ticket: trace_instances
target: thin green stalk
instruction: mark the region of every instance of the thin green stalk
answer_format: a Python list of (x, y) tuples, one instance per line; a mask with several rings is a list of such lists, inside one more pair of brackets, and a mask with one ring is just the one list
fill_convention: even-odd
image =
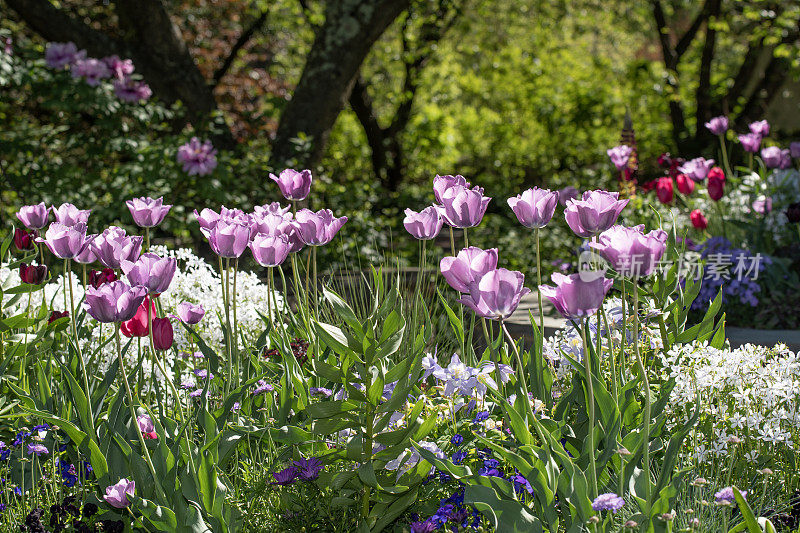
[(519, 350), (514, 340), (511, 336), (506, 327), (503, 319), (500, 319), (500, 327), (509, 342), (514, 353), (517, 364), (517, 380), (520, 382), (524, 396), (526, 401), (530, 401), (522, 362)]
[(236, 366), (235, 388), (238, 388), (240, 383), (241, 370), (240, 353), (238, 349), (238, 328), (237, 305), (237, 286), (238, 264), (238, 257), (234, 261), (233, 274), (234, 278), (233, 285), (233, 296), (232, 300), (233, 314), (233, 326), (231, 331), (231, 335), (233, 339), (233, 350)]
[(726, 175), (730, 177), (733, 175), (730, 166), (727, 151), (726, 145), (724, 139), (724, 135), (719, 135), (718, 137), (720, 142), (722, 154)]
[(468, 248), (469, 246), (468, 234), (468, 230), (467, 228), (463, 228), (464, 238), (465, 244), (465, 248)]
[[(70, 259), (65, 259), (65, 270), (64, 275), (69, 278), (69, 284), (70, 314), (73, 334), (83, 377), (85, 392), (87, 398), (92, 398), (89, 387), (88, 374), (79, 341), (76, 324), (74, 298), (70, 263)], [(91, 401), (87, 403), (87, 408), (92, 429), (94, 429), (94, 419), (92, 411)], [(96, 439), (96, 434), (91, 437)]]
[(595, 428), (595, 401), (593, 391), (593, 375), (591, 363), (591, 357), (587, 340), (588, 318), (584, 318), (582, 326), (582, 338), (586, 385), (586, 399), (588, 414), (588, 435), (590, 439), (590, 445), (588, 446), (590, 463), (589, 468), (590, 496), (592, 500), (598, 496), (598, 489), (596, 471), (596, 464), (594, 440)]
[(490, 352), (495, 368), (495, 375), (498, 379), (497, 380), (499, 391), (504, 398), (506, 397), (504, 384), (500, 378), (499, 361), (499, 355), (494, 348), (494, 341), (487, 328), (487, 322), (485, 318), (481, 320), (484, 336), (489, 346)]
[[(626, 314), (627, 310), (626, 291), (626, 284), (624, 280), (622, 282), (622, 294), (621, 298), (622, 314), (622, 325), (620, 349), (620, 356), (619, 356), (622, 372), (626, 368), (625, 351), (625, 345), (627, 341), (626, 334), (627, 322), (627, 318)], [(619, 375), (622, 381), (623, 376)]]
[[(539, 288), (542, 284), (541, 274), (540, 249), (540, 227), (535, 228), (536, 254), (537, 286), (537, 294), (539, 317), (539, 330), (541, 335), (544, 336), (543, 315), (543, 302), (542, 295)], [(537, 385), (537, 397), (545, 401), (549, 408), (552, 403), (552, 397), (546, 397), (545, 390), (541, 354), (532, 353), (532, 358), (534, 361)]]
[(267, 315), (270, 326), (274, 328), (273, 318), (272, 313), (272, 300), (273, 282), (273, 278), (272, 273), (273, 267), (268, 268), (268, 280), (267, 278), (268, 288), (267, 299), (268, 313)]
[[(119, 368), (121, 370), (128, 400), (130, 413), (133, 425), (137, 423), (137, 416), (134, 406), (134, 402), (122, 356), (121, 344), (119, 332), (119, 324), (115, 324), (115, 336)], [(159, 479), (157, 475), (142, 432), (138, 430), (137, 425), (137, 432), (146, 463), (151, 473), (157, 491), (162, 501), (166, 502), (167, 500)]]
[(150, 248), (150, 229), (149, 227), (145, 227), (145, 252), (149, 252)]
[(223, 286), (225, 310), (226, 328), (226, 342), (227, 360), (227, 378), (225, 381), (225, 396), (227, 397), (232, 381), (233, 363), (232, 337), (230, 315), (230, 295), (229, 291), (230, 287), (230, 258), (225, 258), (225, 273)]
[(450, 243), (451, 247), (451, 255), (456, 257), (455, 244), (453, 228), (452, 226), (449, 226)]
[(643, 468), (647, 477), (646, 490), (646, 498), (648, 509), (651, 504), (650, 454), (649, 445), (649, 440), (651, 413), (650, 386), (645, 366), (641, 358), (639, 344), (639, 306), (638, 289), (634, 283), (633, 290), (634, 310), (633, 308), (634, 322), (634, 348), (637, 364), (642, 375), (644, 398), (643, 443)]

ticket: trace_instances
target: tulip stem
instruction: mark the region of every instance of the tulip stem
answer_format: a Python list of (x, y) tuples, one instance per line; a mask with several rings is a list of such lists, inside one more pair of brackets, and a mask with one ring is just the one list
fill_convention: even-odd
[(149, 227), (145, 227), (145, 251), (148, 252), (150, 251), (150, 229)]
[(240, 381), (241, 367), (240, 356), (238, 348), (238, 338), (237, 334), (238, 330), (237, 305), (237, 288), (238, 266), (238, 258), (234, 259), (233, 274), (233, 296), (232, 300), (233, 316), (233, 325), (231, 333), (233, 340), (233, 347), (236, 366), (235, 388), (239, 388)]
[(728, 158), (727, 151), (724, 139), (724, 133), (718, 136), (720, 142), (723, 160), (724, 165), (725, 167), (726, 175), (730, 177), (732, 174)]
[(134, 402), (129, 383), (122, 355), (121, 344), (119, 332), (119, 324), (115, 324), (115, 336), (118, 360), (120, 370), (121, 370), (129, 404), (129, 408), (132, 422), (138, 434), (144, 457), (153, 478), (158, 493), (163, 502), (167, 502), (165, 494), (157, 475), (143, 435), (138, 426), (136, 411), (134, 407)]
[(485, 340), (488, 343), (492, 360), (495, 366), (495, 375), (498, 379), (498, 387), (499, 391), (504, 398), (506, 397), (505, 392), (505, 388), (501, 377), (499, 365), (499, 357), (497, 352), (494, 348), (495, 342), (487, 327), (487, 322), (485, 318), (482, 318), (482, 326)]
[[(79, 340), (77, 330), (72, 279), (71, 272), (70, 259), (65, 259), (64, 275), (69, 279), (68, 285), (69, 289), (70, 311), (71, 322), (73, 335), (83, 377), (85, 392), (88, 399), (87, 406), (89, 416), (90, 426), (94, 431), (94, 419), (92, 411), (91, 398), (89, 387), (88, 375)], [(97, 438), (93, 431), (92, 439)]]
[(232, 361), (233, 357), (231, 328), (230, 315), (230, 296), (229, 292), (230, 284), (230, 258), (225, 258), (225, 274), (223, 286), (225, 310), (226, 326), (226, 334), (227, 364), (227, 378), (225, 382), (225, 395), (227, 395), (230, 389), (230, 384), (232, 380), (232, 374), (233, 368)]
[[(543, 372), (542, 357), (542, 353), (537, 351), (539, 347), (535, 346), (532, 352), (532, 357), (534, 364), (536, 379), (536, 387), (537, 397), (545, 401), (548, 408), (551, 407), (552, 401), (551, 395), (546, 395)], [(535, 227), (536, 253), (537, 289), (537, 294), (539, 317), (539, 332), (542, 337), (544, 336), (543, 313), (543, 304), (542, 295), (539, 288), (542, 284), (541, 271), (540, 238), (540, 227)]]
[(646, 498), (648, 509), (651, 504), (650, 454), (649, 443), (650, 420), (651, 416), (650, 387), (646, 369), (641, 358), (639, 346), (639, 306), (638, 289), (634, 283), (633, 291), (634, 339), (634, 349), (638, 367), (642, 375), (644, 398), (643, 443), (643, 469), (647, 477), (646, 490)]
[[(518, 348), (514, 340), (511, 336), (506, 327), (503, 319), (501, 317), (500, 322), (500, 326), (502, 331), (505, 335), (510, 344), (515, 356), (517, 362), (518, 370), (517, 380), (521, 385), (522, 391), (525, 397), (526, 401), (530, 401), (520, 353)], [(499, 373), (499, 366), (496, 371)]]
[(451, 255), (456, 257), (455, 244), (453, 228), (452, 226), (449, 226), (449, 230), (451, 249)]
[(166, 372), (166, 370), (157, 353), (155, 345), (152, 325), (153, 327), (152, 304), (152, 300), (146, 302), (148, 317), (148, 331), (152, 355), (155, 363), (161, 373), (164, 377), (165, 382), (169, 385), (170, 390), (174, 397), (176, 404), (176, 409), (181, 422), (181, 423), (185, 423), (185, 418), (183, 410), (183, 406), (178, 392), (174, 383), (174, 378), (170, 379)]
[(469, 246), (468, 234), (468, 230), (467, 228), (463, 228), (464, 238), (465, 244), (465, 248), (468, 248)]
[(589, 466), (589, 477), (591, 494), (590, 499), (596, 498), (598, 494), (594, 438), (595, 430), (595, 401), (593, 391), (593, 374), (591, 364), (591, 357), (587, 340), (588, 318), (584, 318), (582, 326), (582, 339), (584, 358), (584, 365), (586, 384), (586, 399), (588, 414), (588, 429), (587, 433), (590, 440), (589, 445), (585, 447), (589, 452), (590, 465)]
[(267, 281), (268, 285), (267, 299), (268, 313), (268, 320), (271, 327), (274, 328), (272, 313), (272, 302), (273, 280), (273, 274), (272, 276), (273, 267), (269, 267), (268, 272), (268, 277)]

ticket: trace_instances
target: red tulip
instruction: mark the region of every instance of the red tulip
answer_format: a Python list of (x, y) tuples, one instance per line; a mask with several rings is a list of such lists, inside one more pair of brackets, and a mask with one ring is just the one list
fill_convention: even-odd
[(690, 213), (690, 219), (692, 224), (696, 229), (701, 230), (705, 230), (708, 226), (708, 220), (700, 210), (696, 209)]
[(690, 195), (694, 190), (695, 186), (695, 182), (685, 174), (678, 174), (676, 178), (677, 184), (678, 189), (681, 194), (686, 195)]
[[(707, 187), (710, 198), (715, 201), (719, 201), (722, 197), (724, 193), (725, 177), (720, 169), (719, 172), (713, 174), (709, 172)], [(718, 167), (714, 168), (718, 170)]]
[(45, 265), (29, 265), (25, 263), (21, 263), (19, 271), (19, 274), (21, 281), (27, 284), (36, 285), (41, 284), (46, 277), (48, 269)]
[(60, 311), (52, 311), (50, 316), (48, 319), (48, 324), (53, 322), (58, 319), (68, 317), (69, 315), (68, 311), (58, 312)]
[(14, 243), (16, 248), (21, 251), (33, 250), (34, 246), (34, 239), (38, 236), (38, 232), (35, 230), (28, 231), (17, 227), (14, 231)]
[(113, 269), (109, 268), (105, 268), (102, 270), (96, 270), (92, 269), (89, 273), (89, 283), (93, 288), (98, 288), (105, 283), (118, 280)]
[(120, 331), (127, 337), (145, 337), (149, 335), (148, 326), (148, 319), (147, 306), (149, 302), (151, 309), (151, 317), (155, 317), (155, 306), (148, 296), (144, 300), (137, 310), (133, 318), (120, 324)]
[(660, 202), (664, 204), (668, 204), (673, 201), (674, 193), (674, 188), (672, 178), (668, 177), (662, 177), (657, 180), (656, 187), (656, 194)]
[(167, 350), (171, 348), (173, 344), (173, 328), (169, 319), (167, 318), (154, 318), (152, 327), (153, 331), (153, 341), (156, 350)]

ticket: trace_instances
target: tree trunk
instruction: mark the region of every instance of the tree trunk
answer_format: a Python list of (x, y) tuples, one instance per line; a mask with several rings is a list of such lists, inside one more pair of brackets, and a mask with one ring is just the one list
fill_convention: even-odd
[[(283, 112), (272, 148), (272, 167), (279, 168), (285, 166), (312, 167), (319, 163), (324, 151), (328, 136), (339, 114), (346, 104), (362, 63), (376, 40), (410, 3), (410, 0), (335, 0), (327, 3), (325, 21), (318, 31), (308, 56), (300, 79), (289, 102)], [(306, 144), (298, 144), (294, 141), (302, 134), (308, 139)]]

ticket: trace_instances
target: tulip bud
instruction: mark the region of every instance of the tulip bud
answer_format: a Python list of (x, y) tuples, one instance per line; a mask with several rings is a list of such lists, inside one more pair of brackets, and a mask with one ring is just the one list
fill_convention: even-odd
[(684, 195), (690, 195), (694, 191), (695, 185), (694, 181), (684, 174), (678, 174), (676, 177), (677, 186), (680, 193)]
[(674, 195), (674, 188), (672, 178), (668, 177), (658, 178), (656, 185), (656, 194), (659, 201), (663, 204), (668, 204), (672, 202)]
[(699, 230), (705, 230), (708, 226), (708, 220), (701, 211), (696, 209), (690, 213), (690, 219), (693, 227)]
[(29, 265), (25, 263), (22, 263), (19, 270), (20, 279), (26, 284), (37, 285), (41, 284), (46, 277), (48, 270), (45, 265)]
[(57, 311), (52, 311), (50, 316), (48, 319), (48, 324), (49, 324), (61, 318), (64, 318), (69, 316), (69, 315), (68, 311), (59, 312)]
[(39, 234), (34, 230), (28, 231), (17, 227), (14, 231), (14, 243), (16, 248), (21, 251), (33, 250), (34, 246), (34, 240)]
[(153, 334), (153, 341), (156, 350), (169, 350), (172, 346), (174, 337), (173, 328), (169, 319), (167, 318), (154, 318), (152, 326)]

